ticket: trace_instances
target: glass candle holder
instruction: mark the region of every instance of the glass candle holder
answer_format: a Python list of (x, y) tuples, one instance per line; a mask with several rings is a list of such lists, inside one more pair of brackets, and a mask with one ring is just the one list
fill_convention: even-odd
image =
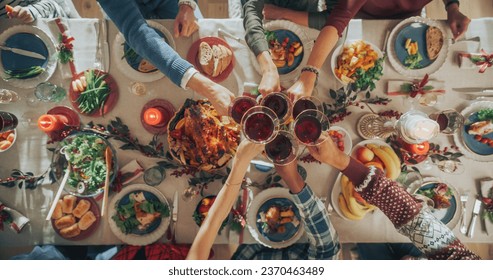
[(44, 82), (39, 84), (38, 84), (35, 89), (34, 94), (38, 100), (45, 102), (59, 102), (63, 100), (65, 98), (66, 94), (66, 90), (63, 88), (49, 82)]

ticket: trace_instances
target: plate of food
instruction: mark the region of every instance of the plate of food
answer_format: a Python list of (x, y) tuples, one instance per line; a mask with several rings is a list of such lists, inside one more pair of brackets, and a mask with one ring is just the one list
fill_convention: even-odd
[(330, 136), (336, 145), (337, 145), (338, 149), (349, 155), (351, 151), (352, 147), (352, 140), (348, 131), (341, 127), (337, 126), (331, 126), (328, 131), (329, 136)]
[[(306, 61), (309, 59), (306, 51), (310, 51), (313, 45), (309, 43), (308, 36), (301, 27), (291, 21), (283, 20), (268, 21), (264, 26), (264, 32), (269, 46), (269, 50), (274, 63), (277, 67), (281, 82), (289, 82), (297, 78), (301, 70), (301, 66), (306, 65)], [(257, 72), (261, 75), (261, 70), (256, 58), (252, 52), (251, 59), (252, 63)]]
[(297, 207), (292, 200), (291, 196), (288, 189), (278, 187), (274, 187), (265, 190), (255, 196), (247, 212), (247, 222), (249, 230), (255, 240), (265, 246), (276, 249), (288, 247), (298, 241), (304, 232), (301, 216)]
[(467, 157), (477, 161), (485, 162), (489, 162), (493, 161), (493, 102), (489, 101), (480, 101), (473, 103), (464, 109), (461, 113), (465, 118), (465, 123), (458, 133), (454, 133), (454, 143), (458, 146), (460, 151)]
[[(143, 58), (132, 49), (126, 42), (122, 33), (118, 33), (112, 45), (113, 51), (113, 59), (121, 70), (128, 78), (134, 79), (143, 82), (150, 82), (158, 80), (164, 77), (164, 74), (160, 71), (151, 63), (147, 60)], [(171, 48), (175, 49), (175, 43), (172, 35), (163, 25), (151, 20), (147, 20), (148, 25), (156, 31), (163, 39), (163, 43), (168, 44)]]
[(51, 166), (54, 177), (59, 180), (63, 175), (68, 166), (70, 165), (69, 171), (70, 173), (69, 178), (65, 186), (65, 190), (71, 194), (80, 197), (93, 197), (103, 192), (107, 172), (106, 167), (106, 161), (105, 152), (108, 146), (112, 152), (112, 161), (109, 180), (111, 185), (118, 172), (118, 168), (116, 152), (108, 140), (99, 135), (92, 133), (82, 132), (70, 135), (61, 141), (55, 150)]
[[(202, 198), (197, 205), (193, 214), (193, 218), (196, 224), (200, 227), (207, 216), (210, 209), (215, 201), (216, 197), (215, 195), (211, 195)], [(226, 217), (226, 218), (223, 222), (219, 230), (219, 233), (226, 226), (228, 221), (228, 217)]]
[(72, 195), (64, 195), (57, 203), (51, 219), (52, 226), (58, 235), (65, 239), (73, 241), (77, 241), (85, 239), (91, 235), (98, 227), (100, 220), (100, 214), (99, 207), (94, 199), (77, 197)]
[(69, 92), (69, 98), (72, 105), (79, 113), (88, 116), (96, 117), (103, 116), (112, 110), (116, 104), (118, 100), (119, 93), (117, 84), (111, 75), (100, 70), (94, 69), (90, 69), (73, 76)]
[(222, 122), (216, 111), (208, 101), (187, 99), (184, 104), (175, 114), (168, 124), (168, 141), (170, 152), (173, 158), (184, 165), (194, 167), (206, 171), (210, 171), (221, 168), (227, 164), (235, 154), (240, 140), (240, 130), (239, 125), (233, 122)]
[(9, 28), (0, 34), (0, 69), (0, 74), (4, 80), (14, 86), (21, 88), (34, 88), (37, 84), (47, 81), (55, 71), (57, 62), (56, 49), (53, 40), (45, 32), (38, 28), (30, 25), (16, 25)]
[(203, 37), (194, 42), (190, 48), (187, 55), (187, 60), (194, 65), (196, 69), (213, 81), (218, 83), (224, 81), (231, 73), (234, 67), (234, 56), (233, 51), (226, 41), (217, 37)]
[(412, 17), (402, 21), (394, 28), (390, 34), (387, 46), (389, 57), (389, 61), (396, 71), (405, 76), (416, 78), (421, 78), (426, 74), (431, 74), (439, 70), (445, 61), (448, 53), (448, 44), (449, 40), (445, 37), (446, 34), (440, 22), (420, 17)]
[(423, 179), (424, 183), (410, 192), (418, 197), (416, 198), (423, 200), (430, 208), (433, 215), (440, 220), (451, 229), (454, 229), (459, 220), (461, 211), (461, 205), (458, 200), (460, 197), (457, 191), (449, 184), (442, 182), (437, 178), (429, 177)]
[(119, 239), (125, 243), (136, 246), (142, 246), (150, 244), (156, 241), (163, 236), (169, 226), (170, 218), (170, 207), (164, 195), (155, 188), (142, 184), (134, 184), (126, 187), (111, 200), (108, 213), (110, 227), (112, 231)]
[(359, 89), (364, 90), (368, 88), (373, 89), (374, 85), (374, 82), (379, 80), (383, 73), (383, 55), (379, 48), (372, 43), (362, 40), (349, 40), (343, 45), (341, 45), (334, 49), (331, 58), (331, 68), (334, 75), (338, 81), (345, 85), (353, 82)]
[(12, 130), (11, 130), (0, 133), (0, 153), (4, 152), (10, 149), (13, 145), (14, 144), (17, 137), (17, 131), (18, 130), (14, 129)]

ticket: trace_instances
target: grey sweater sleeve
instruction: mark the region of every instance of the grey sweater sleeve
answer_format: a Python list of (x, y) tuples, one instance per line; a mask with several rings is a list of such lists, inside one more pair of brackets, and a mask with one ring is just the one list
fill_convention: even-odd
[(262, 13), (264, 5), (264, 0), (248, 0), (243, 4), (244, 18), (244, 27), (246, 32), (245, 39), (249, 47), (253, 52), (256, 56), (263, 52), (269, 50), (267, 40), (266, 40), (262, 23), (263, 17)]

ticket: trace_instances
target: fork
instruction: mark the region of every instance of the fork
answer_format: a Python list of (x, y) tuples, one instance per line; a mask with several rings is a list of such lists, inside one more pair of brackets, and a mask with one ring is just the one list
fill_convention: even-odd
[(460, 196), (460, 200), (462, 205), (462, 211), (460, 219), (460, 231), (462, 234), (466, 234), (467, 233), (466, 216), (465, 218), (466, 212), (466, 207), (468, 199), (468, 193), (465, 193)]

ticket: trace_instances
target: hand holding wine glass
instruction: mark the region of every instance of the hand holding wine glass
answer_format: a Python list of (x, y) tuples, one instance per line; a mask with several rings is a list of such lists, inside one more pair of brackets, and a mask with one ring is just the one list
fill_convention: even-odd
[(350, 157), (338, 148), (336, 144), (332, 141), (330, 136), (327, 134), (322, 136), (327, 140), (331, 141), (323, 141), (317, 145), (313, 146), (307, 146), (310, 153), (313, 157), (323, 163), (333, 166), (339, 170), (343, 170), (347, 167), (349, 163)]

